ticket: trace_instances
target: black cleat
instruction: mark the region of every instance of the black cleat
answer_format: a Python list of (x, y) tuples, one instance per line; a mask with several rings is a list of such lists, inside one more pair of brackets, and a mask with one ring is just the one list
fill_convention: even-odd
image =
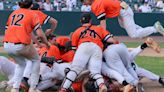
[(159, 78), (159, 82), (163, 87), (164, 85), (164, 78), (159, 77), (161, 78)]

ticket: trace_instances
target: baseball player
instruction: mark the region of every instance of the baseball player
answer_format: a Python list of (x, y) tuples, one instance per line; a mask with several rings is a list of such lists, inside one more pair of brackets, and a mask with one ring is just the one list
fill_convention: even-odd
[[(106, 60), (105, 65), (106, 65), (115, 71), (109, 71), (112, 72), (116, 71), (117, 72), (121, 74), (116, 76), (119, 76), (120, 78), (119, 78), (117, 77), (116, 80), (117, 78), (120, 80), (118, 81), (121, 85), (122, 83), (125, 87), (126, 86), (128, 82), (131, 86), (132, 85), (136, 86), (138, 84), (138, 80), (139, 80), (137, 75), (135, 71), (134, 71), (132, 66), (131, 65), (129, 58), (129, 54), (126, 46), (123, 43), (117, 44), (110, 45), (105, 49), (103, 54), (104, 56), (105, 62)], [(121, 78), (120, 75), (123, 76), (123, 78)], [(101, 67), (103, 68), (106, 66)], [(104, 68), (103, 70), (105, 71)], [(114, 76), (115, 76), (115, 75), (111, 75)], [(127, 81), (124, 81), (125, 80)]]
[(34, 10), (34, 12), (38, 15), (41, 26), (42, 26), (47, 23), (50, 23), (51, 24), (51, 28), (47, 30), (46, 31), (45, 33), (48, 37), (48, 35), (53, 33), (55, 30), (57, 26), (57, 20), (52, 17), (47, 15), (41, 11), (40, 12), (39, 4), (35, 3), (34, 3), (32, 8), (30, 9)]
[[(99, 91), (100, 92), (106, 92), (107, 90), (106, 86), (104, 85), (104, 81), (100, 72), (101, 68), (102, 60), (102, 53), (103, 45), (102, 40), (105, 42), (113, 42), (113, 38), (111, 38), (111, 36), (108, 31), (105, 30), (101, 27), (96, 26), (91, 24), (91, 18), (90, 14), (84, 14), (81, 19), (82, 26), (75, 31), (72, 35), (72, 39), (71, 37), (73, 49), (76, 50), (75, 55), (72, 62), (71, 67), (67, 74), (66, 75), (65, 79), (64, 79), (63, 83), (59, 92), (66, 92), (68, 88), (72, 85), (72, 83), (76, 78), (81, 71), (86, 67), (88, 67), (88, 68), (91, 73), (90, 74), (91, 78), (95, 79), (97, 87), (98, 87)], [(88, 63), (88, 66), (87, 65)]]
[[(164, 85), (164, 78), (160, 77), (160, 76), (153, 73), (145, 69), (138, 66), (135, 62), (135, 57), (142, 52), (145, 48), (150, 47), (156, 47), (157, 45), (153, 40), (152, 38), (148, 38), (145, 43), (144, 43), (140, 46), (139, 46), (136, 48), (130, 51), (129, 50), (131, 64), (139, 77), (145, 77), (149, 79), (154, 81), (158, 81), (163, 87)], [(149, 43), (153, 43), (154, 44), (149, 44)], [(160, 51), (155, 50), (158, 52)]]
[(111, 18), (118, 17), (118, 20), (121, 27), (125, 29), (129, 36), (133, 38), (140, 38), (150, 35), (150, 34), (159, 32), (160, 33), (163, 35), (164, 35), (164, 29), (160, 23), (158, 22), (155, 23), (154, 26), (147, 27), (143, 28), (136, 24), (135, 23), (134, 18), (134, 14), (132, 10), (126, 3), (122, 1), (122, 2), (118, 0), (81, 0), (81, 2), (85, 2), (83, 3), (91, 5), (91, 9), (94, 14), (96, 15), (98, 20), (100, 20), (100, 24), (105, 30), (106, 28), (106, 18)]
[[(124, 77), (125, 76), (118, 72), (119, 72), (111, 68), (111, 67), (106, 64), (106, 62), (103, 62), (103, 64), (102, 64), (102, 73), (106, 76), (108, 76), (109, 78), (113, 78), (116, 79), (121, 84), (125, 86), (125, 89), (126, 87), (128, 88), (129, 87), (128, 84), (130, 84), (128, 83), (128, 80), (126, 80), (126, 78)], [(136, 65), (134, 64), (134, 60), (135, 58), (142, 50), (145, 49), (146, 47), (148, 47), (148, 46), (154, 49), (158, 52), (159, 52), (158, 49), (155, 48), (159, 48), (158, 45), (154, 40), (150, 38), (147, 39), (145, 43), (142, 44), (142, 45), (136, 48), (137, 48), (129, 52), (130, 58), (129, 59), (131, 63), (131, 65), (133, 65), (133, 68)], [(153, 80), (153, 79), (159, 81), (159, 83), (163, 85), (163, 78), (160, 78), (158, 75), (154, 74), (147, 70), (144, 69), (143, 68), (135, 67), (135, 70), (138, 76), (142, 76), (142, 77), (144, 76), (148, 78)], [(123, 57), (125, 55), (125, 51), (124, 54), (122, 54)], [(119, 57), (116, 57), (116, 54), (115, 57), (112, 57), (115, 58), (116, 57), (116, 58), (119, 58)], [(115, 59), (115, 60), (118, 60), (118, 59)], [(117, 49), (119, 49), (118, 47)], [(110, 58), (112, 58), (111, 56)], [(120, 65), (119, 66), (120, 67)], [(121, 68), (121, 69), (123, 69)], [(112, 48), (111, 49), (112, 49)], [(112, 62), (112, 61), (111, 61)]]
[(36, 86), (38, 82), (39, 78), (39, 66), (40, 68), (39, 61), (39, 56), (36, 50), (32, 44), (32, 40), (37, 44), (40, 46), (42, 46), (36, 39), (34, 36), (33, 30), (34, 31), (36, 31), (37, 35), (42, 38), (47, 47), (49, 45), (45, 36), (41, 29), (39, 21), (40, 20), (36, 17), (38, 16), (34, 14), (32, 10), (30, 10), (32, 6), (32, 0), (25, 0), (18, 3), (21, 8), (12, 12), (9, 17), (8, 20), (6, 28), (5, 35), (3, 40), (4, 44), (4, 48), (12, 58), (14, 58), (17, 64), (18, 64), (15, 70), (14, 77), (14, 82), (13, 87), (11, 90), (11, 92), (19, 92), (19, 89), (24, 70), (26, 64), (25, 59), (28, 59), (32, 61), (32, 67), (31, 71), (32, 71), (30, 80), (31, 79), (29, 92), (40, 91), (36, 89)]

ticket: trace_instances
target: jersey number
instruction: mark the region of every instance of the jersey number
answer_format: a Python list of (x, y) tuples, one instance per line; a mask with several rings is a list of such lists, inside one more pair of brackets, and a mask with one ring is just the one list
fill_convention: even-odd
[(82, 32), (81, 33), (80, 39), (81, 38), (85, 38), (85, 37), (88, 33), (86, 32), (90, 32), (89, 35), (90, 36), (94, 38), (96, 38), (96, 32), (93, 30), (87, 30)]
[(19, 23), (24, 17), (24, 15), (22, 14), (17, 14), (19, 15), (14, 15), (12, 16), (12, 20), (11, 25), (20, 26), (22, 25)]

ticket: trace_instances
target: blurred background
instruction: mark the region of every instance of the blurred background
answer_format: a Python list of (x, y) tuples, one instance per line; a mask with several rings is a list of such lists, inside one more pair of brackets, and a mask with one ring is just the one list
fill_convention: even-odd
[[(45, 11), (71, 11), (69, 12), (73, 11), (77, 12), (81, 11), (83, 12), (85, 11), (90, 12), (90, 10), (91, 10), (89, 5), (85, 5), (85, 3), (81, 3), (80, 0), (33, 0), (39, 4), (41, 9)], [(164, 0), (125, 0), (131, 7), (134, 11), (135, 12), (142, 12), (146, 13), (155, 12), (164, 12)], [(18, 3), (21, 0), (0, 0), (0, 10), (15, 10), (19, 8)]]

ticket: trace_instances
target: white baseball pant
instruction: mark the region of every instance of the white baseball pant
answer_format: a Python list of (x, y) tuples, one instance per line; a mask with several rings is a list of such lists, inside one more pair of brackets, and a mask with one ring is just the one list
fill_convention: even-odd
[(42, 75), (42, 80), (54, 79), (59, 80), (63, 80), (65, 76), (65, 70), (66, 68), (70, 68), (70, 63), (65, 63), (57, 64), (59, 63), (54, 63), (51, 71), (47, 72), (43, 74)]
[[(138, 77), (136, 73), (131, 65), (130, 58), (127, 48), (123, 43), (119, 43), (121, 44), (115, 44), (108, 46), (105, 50), (103, 54), (106, 61), (107, 66), (121, 74), (125, 79), (126, 81), (132, 85), (137, 85), (138, 81)], [(121, 82), (123, 80), (117, 80)]]
[(104, 61), (102, 64), (102, 73), (103, 75), (108, 77), (109, 78), (116, 79), (121, 85), (125, 79), (120, 73), (109, 67), (107, 65)]
[(135, 64), (135, 68), (137, 75), (141, 77), (145, 77), (151, 80), (153, 80), (158, 81), (160, 77), (157, 75), (145, 69), (138, 66), (135, 62), (135, 57), (144, 50), (141, 49), (141, 46), (137, 46), (139, 47), (135, 48), (129, 52), (129, 53), (131, 57), (131, 62)]
[[(12, 86), (14, 82), (13, 78), (15, 69), (17, 66), (18, 65), (12, 62), (12, 61), (7, 58), (3, 56), (0, 56), (0, 74), (2, 74), (6, 76), (7, 76), (8, 80), (8, 85), (11, 86)], [(51, 80), (53, 79), (48, 79), (50, 80), (45, 80), (40, 82), (37, 86), (37, 87), (39, 90), (43, 90), (47, 88), (52, 87), (55, 83), (55, 82)], [(42, 70), (44, 70), (44, 73), (49, 72), (50, 72), (50, 68), (49, 70), (47, 65), (47, 67), (42, 67), (41, 65), (41, 68), (46, 68)], [(28, 72), (23, 74), (27, 74), (26, 77), (29, 73)], [(28, 64), (31, 64), (29, 63), (25, 62)]]
[(31, 79), (30, 86), (32, 88), (36, 88), (36, 86), (38, 83), (39, 77), (39, 73), (40, 61), (39, 56), (36, 50), (33, 45), (33, 44), (28, 45), (20, 44), (8, 43), (4, 43), (4, 48), (12, 58), (14, 58), (17, 64), (18, 64), (15, 70), (14, 77), (14, 81), (13, 88), (19, 88), (21, 81), (21, 80), (23, 76), (24, 69), (26, 65), (26, 59), (31, 60), (32, 62), (32, 67), (31, 71), (32, 71), (30, 78)]
[(26, 65), (24, 70), (23, 77), (30, 78), (32, 66), (32, 61), (26, 59)]
[(135, 23), (134, 18), (134, 14), (131, 8), (129, 7), (126, 9), (122, 9), (120, 10), (120, 14), (118, 18), (118, 21), (121, 27), (125, 29), (128, 34), (131, 38), (142, 38), (149, 35), (153, 33), (155, 33), (158, 31), (155, 29), (156, 28), (152, 26), (143, 28), (136, 24)]
[(91, 77), (96, 80), (96, 82), (97, 86), (98, 86), (103, 83), (104, 83), (104, 81), (101, 74), (102, 57), (102, 50), (99, 46), (94, 43), (90, 42), (87, 42), (80, 44), (75, 54), (73, 61), (71, 65), (70, 71), (68, 72), (64, 81), (63, 82), (62, 87), (67, 89), (68, 88), (70, 87), (72, 83), (76, 78), (81, 71), (87, 66), (90, 71)]
[(0, 56), (0, 74), (7, 76), (8, 80), (10, 80), (13, 76), (14, 75), (14, 71), (12, 70), (15, 70), (15, 64), (7, 58), (3, 56)]

